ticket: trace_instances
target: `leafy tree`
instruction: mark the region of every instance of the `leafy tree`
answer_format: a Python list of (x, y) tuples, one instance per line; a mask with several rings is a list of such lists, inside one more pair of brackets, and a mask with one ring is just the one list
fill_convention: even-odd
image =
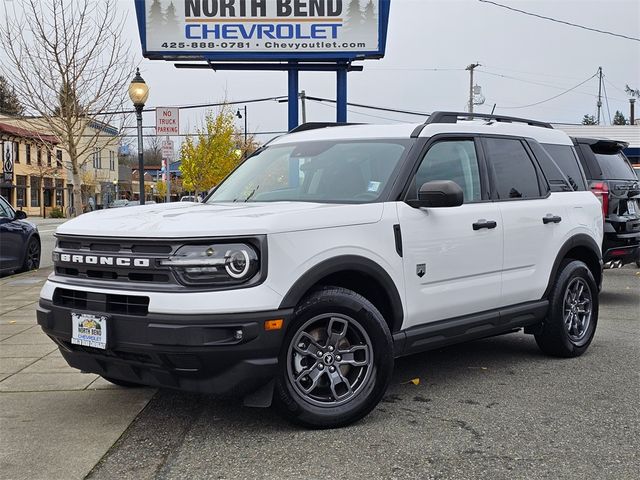
[(20, 115), (23, 113), (24, 109), (17, 95), (5, 77), (0, 75), (0, 113), (11, 115)]
[(585, 114), (582, 120), (582, 124), (585, 125), (597, 125), (597, 121), (594, 115), (591, 115)]
[(162, 181), (157, 181), (156, 184), (156, 192), (159, 198), (163, 201), (165, 201), (166, 197), (167, 190), (167, 186), (166, 182)]
[(54, 109), (54, 115), (61, 117), (70, 116), (75, 118), (81, 115), (82, 109), (75, 90), (69, 83), (64, 80), (58, 96), (58, 104)]
[(219, 183), (241, 160), (241, 155), (238, 151), (235, 139), (236, 133), (234, 123), (234, 115), (226, 106), (216, 113), (212, 112), (205, 117), (204, 126), (198, 129), (195, 136), (187, 136), (181, 147), (181, 164), (180, 168), (184, 188), (190, 191), (195, 191), (196, 195), (200, 192), (208, 190)]
[(613, 125), (626, 125), (628, 124), (627, 120), (623, 114), (623, 113), (618, 110), (615, 113), (613, 120)]
[(366, 6), (364, 12), (364, 23), (373, 22), (375, 18), (375, 9), (374, 5), (373, 0), (369, 0), (369, 1)]

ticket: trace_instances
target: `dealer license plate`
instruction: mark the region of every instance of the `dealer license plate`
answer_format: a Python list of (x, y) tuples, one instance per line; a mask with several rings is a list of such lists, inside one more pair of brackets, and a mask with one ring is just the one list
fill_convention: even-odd
[(106, 349), (107, 339), (107, 325), (108, 317), (103, 315), (96, 315), (75, 312), (71, 314), (72, 318), (72, 334), (71, 343), (79, 345), (102, 349)]
[(633, 215), (637, 214), (640, 209), (638, 207), (638, 201), (636, 200), (628, 200), (627, 205), (628, 214)]

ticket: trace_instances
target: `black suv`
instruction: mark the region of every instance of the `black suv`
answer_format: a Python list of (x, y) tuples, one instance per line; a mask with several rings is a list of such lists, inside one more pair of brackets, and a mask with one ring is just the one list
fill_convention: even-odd
[(606, 266), (617, 267), (636, 261), (640, 242), (640, 183), (629, 161), (622, 151), (628, 144), (614, 140), (587, 138), (572, 138), (591, 191), (601, 200), (605, 220), (603, 246), (603, 260)]

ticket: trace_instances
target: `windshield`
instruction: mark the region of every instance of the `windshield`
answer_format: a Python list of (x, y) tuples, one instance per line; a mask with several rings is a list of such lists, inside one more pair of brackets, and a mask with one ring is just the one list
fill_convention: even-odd
[(391, 182), (405, 152), (410, 144), (410, 140), (363, 140), (359, 141), (330, 141), (308, 142), (269, 147), (248, 159), (225, 180), (207, 199), (207, 203), (232, 202), (259, 202), (298, 201), (328, 203), (365, 203), (378, 201)]

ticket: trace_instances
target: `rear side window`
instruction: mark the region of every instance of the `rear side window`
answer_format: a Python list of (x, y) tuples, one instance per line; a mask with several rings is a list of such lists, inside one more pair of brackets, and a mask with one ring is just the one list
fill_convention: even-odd
[[(572, 146), (566, 145), (543, 144), (542, 145), (568, 180), (573, 190), (586, 190), (586, 186), (582, 171), (579, 165), (579, 161)], [(558, 171), (554, 166), (547, 165), (548, 159), (543, 155), (538, 156), (536, 151), (536, 155), (552, 187), (556, 182), (563, 181), (562, 177), (553, 173)]]
[(537, 173), (533, 163), (522, 142), (516, 139), (485, 138), (484, 142), (487, 156), (494, 172), (496, 183), (496, 188), (499, 199), (522, 199), (541, 198), (541, 193)]
[(621, 153), (610, 154), (594, 153), (597, 161), (603, 173), (603, 177), (606, 179), (624, 179), (635, 180), (636, 176), (626, 157)]

